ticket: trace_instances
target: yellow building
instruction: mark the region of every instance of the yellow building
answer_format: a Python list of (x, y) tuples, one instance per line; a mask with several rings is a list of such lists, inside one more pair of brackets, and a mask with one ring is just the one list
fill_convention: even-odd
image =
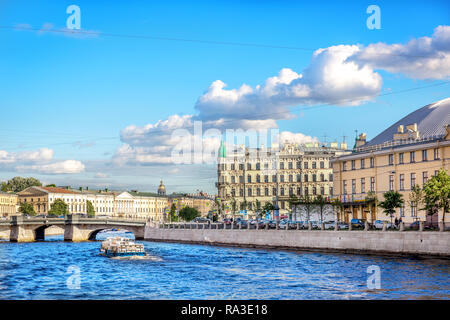
[(6, 193), (0, 191), (0, 217), (10, 217), (11, 215), (15, 215), (18, 211), (18, 197), (16, 194)]
[[(402, 194), (405, 201), (404, 206), (398, 209), (395, 216), (401, 218), (403, 222), (410, 223), (418, 220), (432, 222), (434, 224), (438, 222), (438, 216), (431, 217), (426, 215), (424, 211), (412, 204), (409, 200), (412, 186), (417, 185), (422, 187), (425, 182), (443, 168), (449, 172), (450, 168), (450, 98), (426, 106), (415, 111), (400, 120), (367, 143), (365, 134), (361, 134), (356, 140), (354, 149), (352, 154), (341, 156), (333, 161), (334, 189), (336, 194), (344, 204), (344, 215), (339, 218), (347, 222), (353, 218), (363, 219), (370, 222), (376, 220), (390, 220), (379, 206), (372, 209), (371, 202), (366, 199), (368, 192), (373, 191), (379, 201), (383, 201), (383, 193), (392, 190), (397, 191)], [(450, 215), (447, 214), (446, 222), (450, 221)]]

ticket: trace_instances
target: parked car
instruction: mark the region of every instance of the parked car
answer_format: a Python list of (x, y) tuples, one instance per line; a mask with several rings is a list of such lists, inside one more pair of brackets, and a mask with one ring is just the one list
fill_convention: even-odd
[(206, 223), (210, 222), (210, 220), (206, 218), (202, 217), (197, 217), (193, 219), (193, 222), (196, 223)]
[(238, 220), (235, 224), (236, 228), (239, 228), (239, 225), (241, 229), (245, 229), (248, 228), (248, 224), (249, 225), (247, 221), (242, 219)]
[(275, 229), (276, 227), (276, 221), (274, 220), (269, 220), (268, 223), (268, 228), (271, 229)]
[(353, 228), (364, 228), (364, 221), (360, 219), (352, 219), (351, 222), (350, 222)]
[[(376, 220), (373, 224), (373, 227), (376, 229), (382, 229), (383, 227), (384, 221), (380, 220)], [(395, 225), (387, 221), (386, 222), (386, 228), (389, 229), (394, 229), (395, 227)]]
[(310, 221), (311, 223), (312, 229), (320, 229), (320, 225), (318, 221)]
[(420, 226), (420, 222), (419, 221), (415, 221), (409, 225), (409, 228), (413, 230), (419, 230)]
[(328, 222), (324, 222), (324, 229), (327, 230), (334, 229), (335, 227), (336, 222), (334, 221), (326, 221)]
[(226, 225), (231, 225), (232, 223), (232, 219), (226, 218), (221, 221)]

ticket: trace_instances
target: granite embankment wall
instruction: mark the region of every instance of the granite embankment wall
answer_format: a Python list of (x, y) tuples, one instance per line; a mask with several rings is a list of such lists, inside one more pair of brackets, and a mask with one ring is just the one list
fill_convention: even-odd
[(411, 255), (430, 255), (450, 258), (450, 232), (418, 231), (346, 231), (266, 230), (192, 229), (164, 229), (147, 227), (144, 239), (151, 241), (174, 242), (251, 247), (288, 249), (301, 250), (326, 251), (356, 253), (361, 253)]

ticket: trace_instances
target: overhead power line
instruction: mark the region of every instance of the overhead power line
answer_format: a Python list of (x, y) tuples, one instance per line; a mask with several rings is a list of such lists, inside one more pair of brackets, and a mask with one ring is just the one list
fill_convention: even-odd
[[(247, 47), (251, 47), (275, 49), (281, 49), (305, 51), (315, 52), (318, 48), (312, 48), (293, 46), (288, 46), (269, 44), (252, 43), (244, 42), (223, 41), (209, 40), (193, 39), (174, 37), (166, 37), (145, 35), (120, 34), (96, 31), (74, 30), (64, 28), (60, 29), (48, 29), (29, 26), (0, 26), (0, 29), (31, 31), (45, 33), (47, 32), (52, 33), (94, 36), (98, 36), (122, 38), (151, 40), (172, 41), (190, 43), (196, 43), (218, 45), (225, 45)], [(393, 56), (424, 58), (430, 57), (430, 55), (416, 55), (396, 53), (380, 53), (372, 54), (371, 52), (370, 56), (384, 55)]]

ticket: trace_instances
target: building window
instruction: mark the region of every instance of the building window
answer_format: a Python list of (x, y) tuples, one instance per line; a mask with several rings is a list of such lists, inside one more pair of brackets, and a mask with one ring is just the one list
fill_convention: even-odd
[(404, 204), (399, 208), (400, 210), (400, 217), (404, 217), (405, 215), (405, 208)]
[(410, 153), (410, 163), (414, 163), (415, 161), (415, 152), (413, 151), (411, 152)]
[(324, 178), (324, 174), (320, 174), (320, 181), (324, 182), (322, 181), (326, 180)]
[(411, 206), (411, 217), (415, 217), (413, 218), (417, 217), (417, 207), (415, 206)]
[(314, 160), (312, 163), (312, 169), (316, 169), (316, 163)]
[(400, 174), (399, 179), (399, 189), (403, 191), (404, 189), (404, 174)]
[(285, 209), (285, 201), (281, 201), (281, 209)]
[(277, 182), (277, 176), (276, 175), (272, 175), (272, 182)]
[(248, 177), (247, 182), (250, 183), (252, 182), (251, 175), (248, 175)]
[(243, 197), (243, 189), (240, 189), (240, 197)]
[(299, 161), (297, 161), (296, 164), (297, 169), (301, 169), (301, 162)]
[(374, 192), (375, 190), (375, 177), (371, 177), (370, 180), (370, 191)]
[(276, 196), (277, 194), (277, 189), (275, 188), (273, 188), (272, 193), (273, 196)]
[(312, 181), (315, 182), (316, 182), (317, 178), (316, 180), (316, 174), (313, 174), (312, 177)]
[(345, 180), (343, 180), (343, 194), (347, 194), (347, 181)]
[(256, 182), (259, 183), (260, 183), (260, 177), (259, 173), (256, 177)]
[(240, 183), (244, 183), (244, 176), (239, 176), (239, 181)]
[(415, 173), (411, 173), (410, 175), (410, 179), (411, 183), (410, 182), (411, 190), (416, 184), (416, 177)]
[(361, 169), (364, 169), (365, 167), (365, 159), (361, 159), (360, 161), (360, 165)]
[(331, 187), (329, 188), (330, 196), (333, 196), (333, 187)]
[(239, 170), (244, 170), (244, 164), (239, 164)]
[(231, 182), (234, 183), (235, 183), (235, 176), (232, 176), (231, 178)]
[(399, 164), (403, 164), (404, 162), (404, 153), (399, 153)]
[(393, 175), (389, 175), (389, 191), (395, 190), (394, 189), (394, 177)]
[(351, 169), (354, 170), (356, 169), (355, 162), (355, 160), (351, 160)]
[(308, 187), (305, 187), (305, 195), (309, 195), (309, 191)]
[(423, 172), (423, 176), (422, 174), (423, 178), (423, 184), (425, 184), (428, 180), (428, 173), (427, 172)]
[(294, 192), (292, 187), (290, 187), (289, 190), (289, 196), (295, 195), (294, 194)]
[(320, 168), (323, 169), (324, 169), (325, 165), (323, 161), (321, 161), (320, 164)]
[(304, 169), (308, 169), (308, 162), (304, 162)]
[(394, 163), (394, 156), (393, 154), (389, 154), (388, 157), (388, 163), (389, 165), (393, 165)]
[(280, 169), (283, 170), (284, 168), (284, 162), (280, 162)]
[(280, 195), (283, 196), (284, 196), (284, 187), (281, 187), (280, 191)]
[(251, 198), (252, 194), (252, 189), (250, 188), (248, 188), (248, 196), (250, 196)]
[(346, 171), (346, 161), (342, 161), (344, 162), (342, 163), (343, 169), (341, 170)]
[(235, 170), (235, 164), (231, 164), (231, 170)]
[(235, 197), (235, 190), (234, 187), (231, 191), (232, 197)]
[(439, 150), (440, 149), (436, 148), (434, 150), (434, 160), (438, 160), (439, 158)]
[(284, 182), (284, 175), (280, 175), (280, 182)]
[(289, 161), (288, 166), (289, 169), (293, 169), (293, 164), (294, 163), (290, 162)]
[(266, 175), (264, 177), (264, 182), (267, 183), (269, 182), (269, 177), (270, 176)]
[(300, 196), (301, 196), (301, 187), (298, 187), (297, 190), (297, 195)]
[(370, 168), (374, 168), (374, 159), (372, 156), (370, 159)]
[(308, 176), (306, 173), (304, 176), (304, 182), (308, 182)]
[(269, 189), (266, 187), (264, 192), (265, 196), (269, 196)]
[(296, 177), (297, 181), (297, 182), (301, 182), (301, 175), (299, 174), (298, 173)]
[(361, 178), (361, 193), (365, 193), (365, 178)]
[(352, 194), (356, 194), (356, 179), (352, 179)]
[(261, 196), (261, 192), (260, 188), (257, 188), (257, 196)]
[(313, 195), (316, 195), (317, 193), (317, 189), (314, 185), (313, 190)]
[(333, 181), (333, 174), (329, 174), (329, 180), (330, 182)]
[(427, 150), (422, 150), (422, 161), (427, 161), (428, 160), (427, 157)]
[(289, 175), (289, 182), (293, 182), (293, 175)]

